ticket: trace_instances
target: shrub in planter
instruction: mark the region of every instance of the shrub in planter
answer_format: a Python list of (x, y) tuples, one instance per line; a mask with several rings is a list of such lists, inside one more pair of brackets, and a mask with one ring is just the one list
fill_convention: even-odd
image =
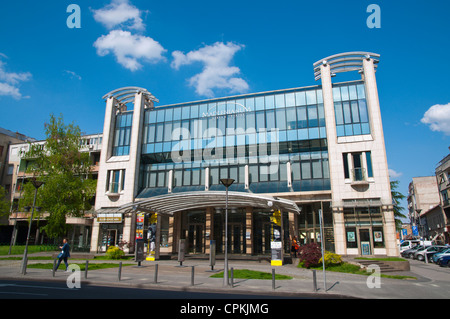
[[(325, 266), (327, 267), (336, 265), (340, 265), (342, 262), (342, 258), (340, 255), (330, 252), (325, 252), (325, 258), (324, 256), (325, 262)], [(319, 263), (322, 263), (322, 258), (320, 258)]]
[(300, 266), (308, 268), (319, 265), (322, 256), (321, 255), (321, 251), (320, 246), (316, 243), (311, 243), (301, 246), (299, 249), (299, 259), (300, 257), (299, 266)]
[(107, 258), (110, 259), (120, 259), (126, 254), (121, 249), (115, 246), (110, 246), (107, 251), (106, 254)]

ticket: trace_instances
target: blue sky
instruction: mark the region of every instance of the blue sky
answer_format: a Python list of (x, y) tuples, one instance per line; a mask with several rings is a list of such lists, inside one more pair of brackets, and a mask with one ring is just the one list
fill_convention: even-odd
[[(381, 54), (377, 77), (388, 162), (393, 178), (400, 181), (400, 191), (406, 194), (411, 177), (433, 175), (436, 164), (450, 151), (450, 62), (449, 58), (450, 6), (449, 1), (386, 1), (382, 0), (338, 1), (209, 1), (81, 0), (62, 1), (58, 0), (34, 1), (17, 0), (0, 2), (0, 127), (19, 132), (40, 139), (44, 138), (43, 126), (51, 113), (64, 115), (65, 122), (74, 122), (87, 134), (102, 132), (105, 105), (101, 97), (113, 89), (132, 85), (146, 88), (156, 96), (162, 105), (230, 95), (320, 84), (314, 80), (312, 63), (324, 57), (346, 51), (367, 51)], [(66, 21), (70, 14), (66, 12), (69, 4), (78, 4), (81, 14), (81, 28), (68, 28)], [(381, 28), (369, 28), (366, 23), (368, 16), (367, 7), (373, 3), (380, 7)], [(335, 82), (358, 79), (357, 72), (337, 75)]]

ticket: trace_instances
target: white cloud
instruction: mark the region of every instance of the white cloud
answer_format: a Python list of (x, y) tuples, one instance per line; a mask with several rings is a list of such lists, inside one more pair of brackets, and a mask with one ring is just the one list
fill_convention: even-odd
[(398, 172), (392, 169), (388, 169), (389, 175), (392, 178), (398, 178), (403, 175), (402, 174), (401, 172)]
[(233, 92), (241, 93), (247, 91), (249, 87), (247, 82), (243, 79), (235, 76), (240, 73), (240, 68), (229, 65), (236, 52), (242, 49), (242, 45), (231, 43), (216, 42), (214, 45), (207, 45), (197, 50), (188, 52), (186, 55), (180, 51), (175, 51), (172, 53), (173, 59), (171, 66), (175, 69), (179, 69), (180, 66), (192, 64), (198, 62), (203, 63), (203, 71), (189, 79), (189, 83), (196, 88), (196, 92), (200, 95), (210, 97), (214, 97), (213, 89), (227, 89)]
[(83, 79), (82, 78), (81, 76), (74, 72), (69, 70), (64, 70), (65, 73), (69, 74), (71, 78), (75, 78), (79, 80)]
[[(5, 63), (0, 60), (0, 95), (5, 96), (10, 96), (16, 99), (28, 98), (28, 96), (23, 96), (20, 91), (18, 87), (19, 83), (24, 81), (28, 81), (31, 77), (31, 73), (27, 72), (20, 73), (10, 72), (5, 71)], [(0, 52), (0, 56), (6, 58), (8, 57)]]
[(450, 135), (450, 103), (443, 105), (437, 104), (432, 106), (425, 112), (421, 122), (428, 125), (432, 131), (437, 131), (442, 132), (446, 135)]
[(115, 55), (117, 62), (126, 68), (132, 71), (136, 71), (142, 67), (140, 60), (155, 63), (164, 60), (163, 54), (166, 50), (156, 41), (149, 37), (133, 34), (128, 31), (118, 30), (113, 30), (108, 34), (102, 36), (95, 41), (94, 46), (97, 50), (97, 55), (104, 56), (111, 53)]
[(102, 24), (110, 30), (118, 26), (119, 26), (133, 30), (138, 30), (140, 31), (146, 29), (141, 16), (143, 12), (136, 7), (130, 4), (128, 0), (113, 0), (111, 4), (108, 5), (103, 8), (96, 10), (92, 10), (94, 13), (94, 19)]

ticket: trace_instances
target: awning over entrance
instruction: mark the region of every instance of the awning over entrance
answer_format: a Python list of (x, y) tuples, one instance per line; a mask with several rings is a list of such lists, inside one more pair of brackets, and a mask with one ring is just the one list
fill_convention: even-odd
[[(116, 212), (127, 213), (135, 211), (154, 212), (171, 215), (177, 212), (186, 210), (199, 209), (209, 207), (225, 207), (226, 203), (226, 191), (201, 191), (199, 192), (188, 192), (167, 194), (153, 197), (147, 199), (124, 205), (118, 208)], [(247, 207), (247, 206), (271, 209), (277, 209), (284, 211), (300, 213), (301, 209), (293, 201), (276, 197), (264, 195), (240, 192), (228, 192), (228, 207)]]

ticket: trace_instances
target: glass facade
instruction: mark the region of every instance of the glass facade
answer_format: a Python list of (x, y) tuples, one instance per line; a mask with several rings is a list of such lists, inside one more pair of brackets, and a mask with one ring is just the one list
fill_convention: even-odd
[[(159, 107), (145, 110), (141, 167), (139, 184), (142, 191), (139, 197), (148, 197), (166, 193), (171, 173), (173, 179), (172, 192), (204, 190), (207, 178), (210, 190), (221, 190), (220, 178), (232, 178), (236, 181), (229, 190), (261, 193), (320, 190), (330, 190), (327, 145), (323, 101), (321, 87), (317, 87), (294, 89), (185, 104)], [(288, 187), (289, 162), (292, 186)], [(246, 178), (250, 183), (245, 187)]]
[(345, 136), (360, 135), (370, 134), (370, 129), (368, 112), (365, 94), (364, 84), (361, 81), (361, 84), (341, 84), (333, 86), (333, 95), (335, 111), (337, 137)]
[(116, 156), (129, 155), (130, 148), (130, 144), (131, 130), (133, 118), (133, 112), (124, 112), (126, 113), (118, 114), (116, 117), (113, 149), (112, 156)]

